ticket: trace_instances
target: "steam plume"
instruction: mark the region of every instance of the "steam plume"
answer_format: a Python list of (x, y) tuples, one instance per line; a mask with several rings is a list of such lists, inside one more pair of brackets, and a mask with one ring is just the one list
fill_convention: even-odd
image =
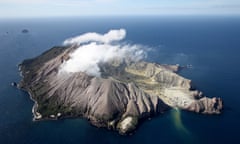
[(102, 35), (97, 33), (88, 33), (72, 38), (68, 39), (64, 41), (64, 45), (73, 44), (80, 44), (90, 42), (92, 41), (106, 43), (110, 43), (114, 41), (119, 41), (125, 38), (126, 34), (126, 30), (124, 29), (121, 29), (117, 30), (111, 30), (107, 33)]
[(70, 59), (64, 62), (61, 66), (60, 72), (65, 72), (69, 73), (80, 72), (85, 72), (90, 75), (100, 77), (101, 75), (99, 65), (99, 63), (104, 63), (109, 61), (115, 59), (121, 60), (128, 59), (135, 61), (137, 61), (143, 59), (146, 55), (145, 51), (143, 50), (143, 46), (139, 45), (138, 45), (123, 44), (119, 42), (124, 39), (126, 35), (126, 30), (122, 29), (118, 29), (120, 30), (110, 30), (108, 33), (104, 34), (92, 33), (88, 33), (72, 38), (65, 40), (64, 43), (66, 45), (77, 44), (78, 48), (71, 54), (70, 55)]

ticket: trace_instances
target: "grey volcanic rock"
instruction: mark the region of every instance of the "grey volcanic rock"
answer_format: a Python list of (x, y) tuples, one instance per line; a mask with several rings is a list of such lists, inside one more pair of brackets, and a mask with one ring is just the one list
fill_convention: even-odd
[(135, 129), (136, 129), (138, 122), (138, 117), (129, 116), (125, 118), (125, 119), (118, 123), (117, 128), (120, 133), (121, 134), (125, 134), (134, 130)]
[(36, 102), (33, 108), (34, 120), (47, 119), (54, 119), (68, 117), (85, 117), (94, 125), (98, 127), (106, 127), (110, 129), (118, 130), (122, 134), (128, 133), (134, 130), (137, 126), (139, 120), (147, 118), (163, 112), (167, 110), (171, 107), (177, 107), (183, 109), (200, 113), (213, 114), (220, 114), (222, 107), (222, 101), (218, 98), (208, 98), (203, 96), (201, 92), (194, 90), (191, 85), (191, 81), (176, 74), (180, 67), (177, 65), (162, 65), (140, 61), (141, 62), (133, 62), (127, 61), (120, 62), (116, 60), (99, 65), (101, 69), (102, 76), (98, 77), (90, 76), (83, 72), (79, 72), (67, 74), (60, 71), (61, 64), (69, 59), (69, 54), (75, 50), (75, 46), (69, 47), (55, 47), (33, 59), (25, 60), (19, 65), (23, 78), (19, 85), (19, 87), (29, 92), (32, 99)]
[(199, 113), (204, 113), (209, 114), (220, 113), (220, 109), (221, 110), (223, 106), (222, 104), (222, 100), (219, 98), (214, 97), (214, 98), (211, 99), (206, 97), (201, 98), (199, 101), (197, 101), (193, 102), (188, 108), (191, 112), (192, 111)]

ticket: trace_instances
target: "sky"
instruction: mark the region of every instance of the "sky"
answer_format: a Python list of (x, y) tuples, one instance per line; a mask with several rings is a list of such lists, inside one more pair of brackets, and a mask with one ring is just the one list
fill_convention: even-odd
[(0, 0), (0, 17), (39, 17), (69, 16), (110, 16), (121, 15), (119, 16), (130, 15), (240, 15), (240, 0)]

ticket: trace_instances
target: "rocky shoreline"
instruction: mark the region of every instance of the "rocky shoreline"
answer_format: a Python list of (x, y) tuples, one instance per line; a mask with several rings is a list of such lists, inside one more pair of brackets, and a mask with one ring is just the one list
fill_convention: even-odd
[(60, 65), (69, 59), (69, 54), (75, 50), (77, 46), (69, 47), (54, 47), (41, 55), (35, 58), (23, 61), (19, 66), (23, 80), (19, 84), (19, 88), (27, 91), (34, 102), (33, 110), (34, 120), (56, 119), (60, 118), (77, 117), (83, 117), (88, 119), (95, 126), (116, 130), (121, 134), (126, 134), (135, 130), (140, 120), (145, 119), (166, 111), (171, 107), (204, 114), (220, 114), (223, 107), (221, 98), (209, 98), (203, 95), (203, 93), (193, 88), (190, 80), (182, 77), (175, 72), (182, 68), (178, 65), (163, 65), (141, 61), (137, 62), (125, 61), (121, 62), (117, 61), (110, 61), (100, 65), (102, 76), (98, 77), (90, 76), (83, 72), (79, 72), (68, 75), (59, 72)]

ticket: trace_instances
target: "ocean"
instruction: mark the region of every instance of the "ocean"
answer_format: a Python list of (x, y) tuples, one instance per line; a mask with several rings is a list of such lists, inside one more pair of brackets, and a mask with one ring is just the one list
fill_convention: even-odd
[[(240, 126), (239, 122), (240, 116), (240, 110), (239, 106), (240, 102), (239, 92), (240, 82), (240, 17), (228, 16), (180, 16), (122, 17), (89, 17), (22, 19), (0, 19), (0, 119), (0, 144), (49, 144), (53, 143), (62, 144), (90, 144), (94, 143), (103, 144), (137, 144), (158, 143), (167, 144), (176, 143), (180, 144), (191, 143), (198, 144), (219, 143), (238, 143), (240, 140), (239, 134)], [(210, 97), (216, 96), (222, 98), (224, 102), (224, 109), (222, 115), (204, 115), (173, 109), (161, 115), (159, 115), (142, 123), (133, 135), (126, 136), (122, 136), (115, 132), (107, 130), (103, 128), (97, 128), (89, 124), (87, 120), (79, 118), (53, 121), (45, 121), (33, 122), (31, 111), (33, 104), (27, 93), (11, 86), (11, 82), (19, 82), (21, 78), (18, 69), (17, 65), (25, 59), (34, 57), (56, 45), (61, 45), (65, 39), (88, 32), (106, 33), (111, 29), (125, 28), (127, 32), (127, 36), (124, 42), (132, 44), (141, 44), (149, 48), (147, 60), (152, 62), (168, 64), (192, 65), (192, 69), (183, 69), (180, 74), (192, 80), (195, 86), (206, 95)], [(28, 29), (29, 33), (22, 33), (22, 29)]]

